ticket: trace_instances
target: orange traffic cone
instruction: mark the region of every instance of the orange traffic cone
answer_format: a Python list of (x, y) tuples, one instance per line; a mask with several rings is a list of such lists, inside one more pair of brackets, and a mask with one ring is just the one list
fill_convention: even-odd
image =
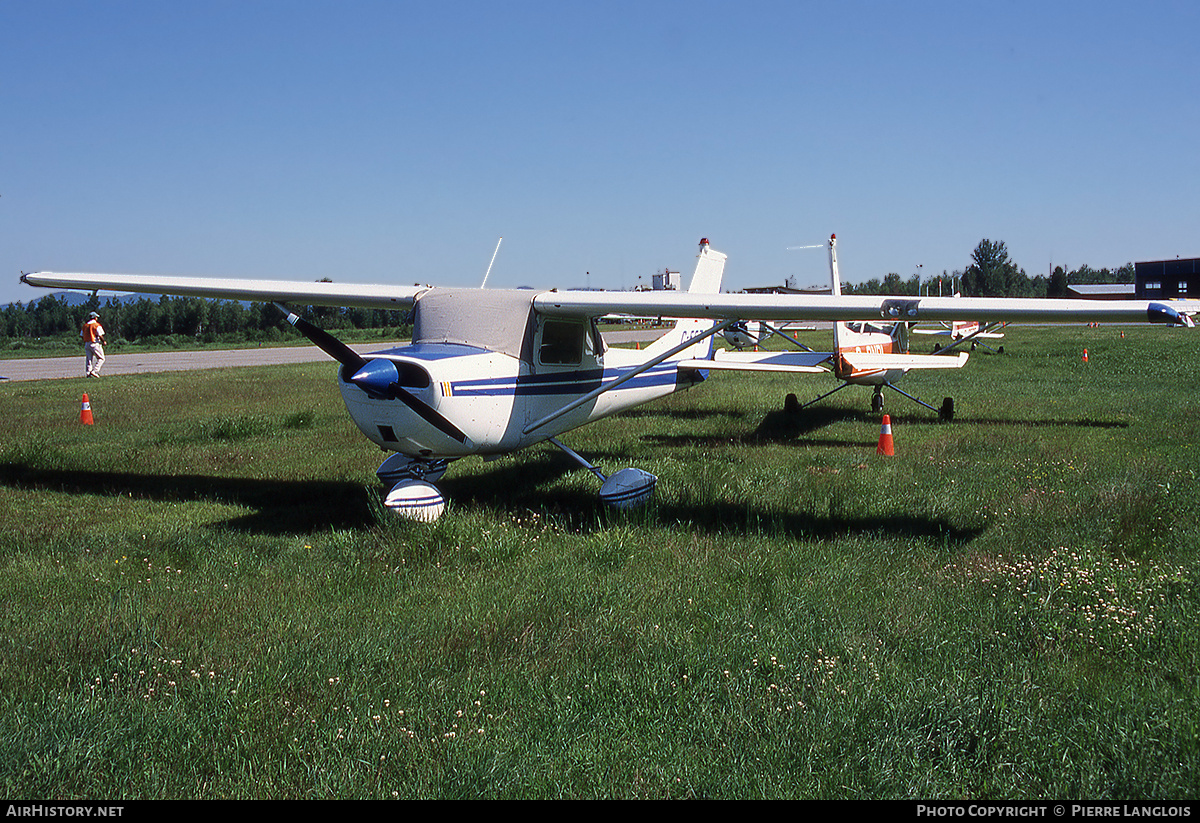
[(1087, 363), (1088, 361), (1088, 353), (1086, 347), (1083, 351), (1082, 360), (1082, 362)]
[(88, 396), (85, 392), (82, 397), (82, 404), (80, 416), (80, 423), (88, 425), (93, 425), (94, 423), (93, 414), (91, 410), (90, 403)]
[(882, 425), (881, 434), (878, 442), (877, 451), (878, 455), (895, 456), (894, 447), (890, 419), (890, 415), (884, 414), (882, 420)]

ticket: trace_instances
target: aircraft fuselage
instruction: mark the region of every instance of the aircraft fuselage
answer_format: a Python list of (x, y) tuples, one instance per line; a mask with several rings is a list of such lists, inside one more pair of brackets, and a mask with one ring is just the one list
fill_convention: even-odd
[[(462, 441), (438, 428), (398, 399), (371, 397), (339, 371), (338, 382), (347, 410), (362, 433), (380, 448), (427, 460), (508, 453), (546, 440), (582, 425), (666, 395), (704, 379), (693, 372), (681, 372), (673, 361), (661, 363), (585, 404), (530, 432), (525, 428), (575, 399), (620, 377), (645, 362), (644, 353), (618, 349), (584, 357), (570, 365), (535, 364), (511, 355), (460, 344), (415, 344), (368, 356), (395, 362), (408, 377), (406, 390), (455, 425), (465, 437)], [(428, 379), (412, 379), (410, 375), (424, 373)]]

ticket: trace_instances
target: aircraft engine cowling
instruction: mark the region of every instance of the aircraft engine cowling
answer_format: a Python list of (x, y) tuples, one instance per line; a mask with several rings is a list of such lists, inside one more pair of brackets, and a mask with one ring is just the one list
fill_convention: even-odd
[(1150, 323), (1166, 324), (1185, 327), (1194, 327), (1194, 322), (1190, 316), (1180, 313), (1170, 306), (1159, 303), (1152, 303), (1148, 305), (1147, 318)]
[(432, 383), (429, 371), (414, 362), (377, 357), (364, 362), (347, 377), (350, 367), (344, 368), (342, 373), (345, 381), (356, 386), (374, 400), (399, 400), (426, 421), (448, 436), (461, 443), (467, 443), (467, 434), (445, 416), (413, 393), (428, 388)]
[(432, 383), (429, 373), (423, 368), (411, 362), (395, 361), (385, 358), (374, 358), (366, 361), (357, 371), (347, 377), (348, 382), (355, 384), (369, 395), (376, 398), (392, 399), (398, 395), (398, 389), (425, 389)]
[(426, 421), (448, 436), (465, 444), (468, 438), (455, 424), (412, 393), (409, 389), (423, 389), (431, 384), (429, 373), (417, 364), (377, 357), (367, 360), (328, 332), (303, 319), (280, 304), (276, 304), (287, 316), (287, 321), (310, 340), (342, 365), (341, 374), (345, 382), (353, 383), (374, 399), (393, 399), (401, 401)]
[(733, 324), (721, 333), (725, 340), (729, 343), (739, 349), (744, 348), (753, 344), (744, 322), (739, 321)]
[(762, 342), (763, 334), (762, 325), (757, 322), (738, 321), (733, 323), (721, 333), (724, 339), (736, 348), (741, 349), (757, 345)]

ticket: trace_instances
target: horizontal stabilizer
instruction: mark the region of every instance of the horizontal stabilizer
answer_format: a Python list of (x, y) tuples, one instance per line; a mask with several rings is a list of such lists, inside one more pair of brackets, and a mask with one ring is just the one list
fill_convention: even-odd
[(771, 372), (810, 373), (828, 373), (828, 368), (822, 368), (820, 364), (829, 362), (831, 357), (830, 353), (812, 352), (731, 352), (723, 350), (714, 353), (713, 359), (697, 359), (681, 361), (678, 368)]
[[(934, 329), (918, 329), (911, 329), (910, 333), (923, 335), (950, 336), (955, 335), (950, 330), (944, 329), (940, 330)], [(967, 335), (959, 335), (973, 339), (1001, 339), (1005, 337), (1004, 333), (992, 332), (978, 332)]]
[(914, 370), (929, 369), (952, 369), (964, 367), (969, 357), (967, 352), (959, 352), (956, 356), (944, 355), (878, 354), (862, 352), (843, 352), (843, 358), (847, 365), (856, 371), (895, 370), (894, 369)]

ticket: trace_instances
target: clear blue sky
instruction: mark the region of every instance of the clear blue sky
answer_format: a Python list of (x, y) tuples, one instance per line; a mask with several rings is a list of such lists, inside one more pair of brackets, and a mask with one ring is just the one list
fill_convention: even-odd
[(663, 267), (690, 272), (700, 236), (729, 255), (726, 288), (824, 280), (823, 253), (786, 250), (838, 234), (843, 276), (849, 281), (963, 269), (980, 239), (1004, 240), (1014, 261), (1032, 276), (1054, 265), (1114, 267), (1131, 261), (1200, 256), (1200, 76), (1196, 50), (1200, 5), (1194, 2), (635, 2), (116, 2), (0, 1), (0, 302), (35, 299), (45, 292), (17, 284), (20, 270), (91, 271), (479, 285), (499, 236), (505, 237), (488, 285), (632, 288)]

